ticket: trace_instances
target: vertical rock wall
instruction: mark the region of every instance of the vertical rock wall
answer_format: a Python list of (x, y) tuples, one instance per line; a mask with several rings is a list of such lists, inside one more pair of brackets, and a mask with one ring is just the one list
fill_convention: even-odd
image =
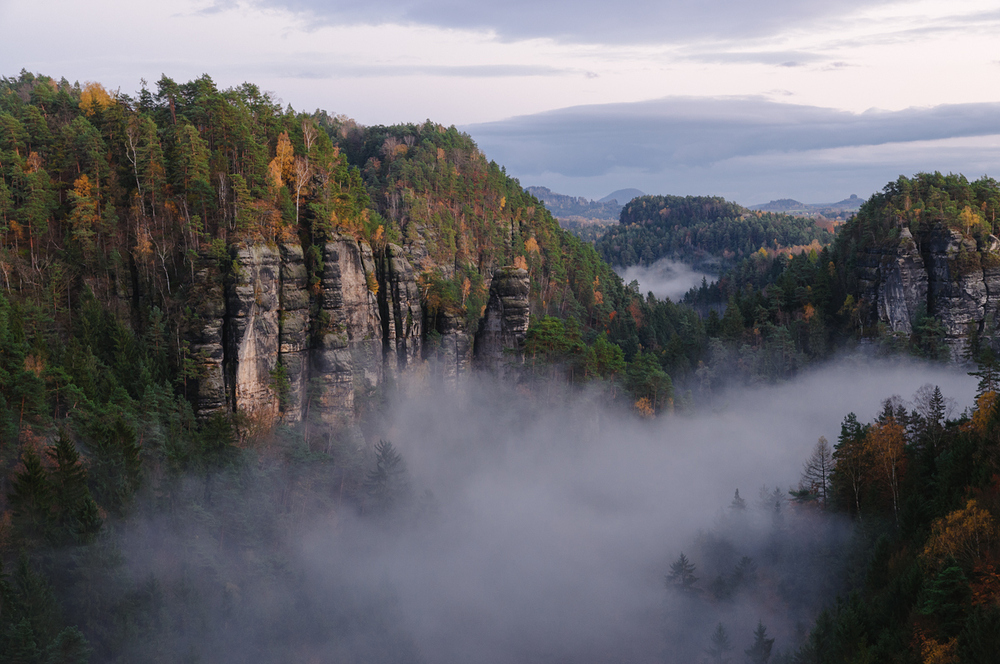
[(524, 360), (520, 350), (527, 333), (529, 322), (529, 299), (530, 283), (527, 271), (515, 266), (498, 269), (493, 275), (487, 307), (475, 339), (475, 358), (477, 366), (502, 374), (510, 366), (519, 364)]
[(862, 256), (860, 279), (862, 300), (868, 305), (870, 322), (882, 322), (893, 332), (912, 333), (918, 316), (929, 314), (941, 322), (945, 333), (944, 340), (954, 361), (963, 361), (972, 332), (987, 332), (987, 343), (998, 343), (994, 330), (1000, 306), (1000, 240), (989, 234), (979, 242), (939, 223), (914, 237), (908, 228), (901, 228), (898, 243)]

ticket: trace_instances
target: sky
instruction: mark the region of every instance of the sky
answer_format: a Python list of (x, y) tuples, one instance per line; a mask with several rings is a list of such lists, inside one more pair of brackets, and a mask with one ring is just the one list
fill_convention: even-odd
[(833, 202), (854, 193), (865, 198), (899, 175), (924, 171), (961, 172), (972, 178), (1000, 172), (1000, 2), (979, 0), (858, 1), (780, 0), (756, 4), (738, 0), (622, 0), (614, 3), (585, 0), (478, 2), (451, 0), (179, 0), (168, 3), (101, 0), (84, 4), (53, 0), (0, 0), (0, 25), (7, 27), (0, 49), (0, 75), (13, 76), (23, 69), (73, 81), (94, 80), (129, 94), (164, 74), (180, 82), (208, 73), (221, 88), (252, 81), (298, 110), (325, 109), (368, 125), (431, 120), (467, 130), (487, 155), (527, 185), (543, 185), (561, 193), (597, 198), (624, 186), (662, 194), (716, 194), (750, 205), (785, 196), (812, 203)]

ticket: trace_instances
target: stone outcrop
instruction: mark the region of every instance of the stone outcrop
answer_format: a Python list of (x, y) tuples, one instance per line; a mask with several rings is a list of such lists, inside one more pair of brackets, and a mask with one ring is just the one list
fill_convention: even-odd
[(1000, 305), (1000, 240), (989, 234), (978, 242), (956, 230), (937, 225), (914, 236), (908, 228), (900, 228), (898, 242), (878, 250), (871, 250), (861, 258), (860, 282), (862, 302), (867, 305), (867, 318), (870, 323), (881, 322), (892, 332), (911, 334), (919, 316), (930, 315), (940, 321), (945, 331), (944, 341), (949, 348), (953, 360), (961, 361), (966, 352), (971, 332), (986, 333), (988, 343), (997, 343), (993, 332)]
[(372, 397), (384, 381), (385, 373), (420, 360), (422, 311), (412, 268), (398, 248), (390, 246), (377, 260), (369, 244), (342, 235), (311, 251), (313, 266), (299, 243), (241, 245), (231, 251), (232, 268), (224, 278), (217, 259), (206, 254), (198, 259), (191, 290), (195, 311), (187, 332), (194, 385), (190, 391), (200, 416), (222, 411), (238, 412), (264, 420), (301, 421), (314, 407), (321, 422), (336, 423), (352, 419), (358, 406), (356, 399)]
[[(429, 318), (423, 308), (416, 276), (404, 250), (391, 243), (374, 252), (370, 245), (348, 236), (333, 236), (324, 244), (305, 249), (299, 243), (238, 245), (232, 248), (227, 261), (206, 253), (197, 260), (190, 289), (195, 311), (187, 328), (193, 386), (189, 390), (199, 415), (235, 411), (264, 426), (282, 419), (287, 422), (317, 421), (332, 425), (351, 423), (369, 402), (376, 401), (387, 380), (429, 360), (433, 372), (451, 379), (477, 366), (500, 372), (520, 362), (517, 353), (527, 332), (529, 281), (525, 269), (501, 268), (492, 275), (489, 300), (475, 340), (469, 332), (469, 321), (460, 313), (442, 311)], [(426, 330), (434, 330), (428, 345)]]
[(530, 284), (527, 270), (515, 267), (507, 267), (495, 271), (491, 282), (488, 304), (475, 339), (475, 360), (478, 367), (503, 374), (506, 368), (523, 363), (521, 347), (527, 333), (529, 322), (529, 300)]
[(233, 283), (228, 289), (226, 355), (227, 384), (233, 392), (228, 395), (228, 402), (238, 404), (244, 413), (255, 418), (274, 419), (278, 414), (278, 403), (273, 386), (274, 380), (272, 375), (278, 362), (279, 350), (279, 251), (271, 246), (259, 244), (237, 248), (235, 253)]

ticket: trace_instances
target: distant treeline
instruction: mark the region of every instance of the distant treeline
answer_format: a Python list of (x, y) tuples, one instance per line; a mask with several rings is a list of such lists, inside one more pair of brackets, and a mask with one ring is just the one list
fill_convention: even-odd
[(603, 258), (613, 265), (626, 266), (639, 264), (647, 265), (665, 257), (692, 263), (704, 262), (708, 258), (717, 259), (717, 264), (729, 265), (762, 249), (772, 251), (817, 242), (824, 246), (834, 239), (830, 233), (817, 227), (812, 219), (750, 210), (718, 197), (643, 196), (631, 200), (621, 211), (620, 224), (611, 228), (595, 245)]

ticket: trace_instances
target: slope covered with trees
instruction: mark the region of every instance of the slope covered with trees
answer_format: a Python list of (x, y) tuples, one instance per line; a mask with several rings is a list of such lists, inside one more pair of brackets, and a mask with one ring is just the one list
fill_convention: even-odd
[(599, 253), (612, 265), (625, 266), (639, 264), (648, 265), (662, 258), (670, 258), (694, 264), (705, 263), (727, 266), (760, 250), (775, 250), (818, 243), (820, 247), (832, 241), (832, 235), (816, 226), (812, 219), (750, 210), (718, 197), (643, 196), (634, 199), (622, 208), (619, 225), (611, 228), (596, 244)]

